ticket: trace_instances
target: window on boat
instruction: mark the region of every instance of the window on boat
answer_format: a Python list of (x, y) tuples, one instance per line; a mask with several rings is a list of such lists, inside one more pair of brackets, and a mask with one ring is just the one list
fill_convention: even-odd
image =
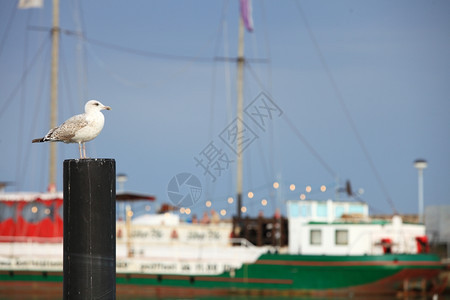
[(335, 233), (335, 244), (338, 245), (348, 245), (348, 230), (336, 230)]
[(328, 213), (327, 204), (325, 203), (320, 203), (318, 204), (317, 205), (317, 217), (327, 217)]
[(300, 212), (302, 217), (310, 217), (311, 215), (311, 205), (308, 203), (304, 203), (306, 204), (301, 204), (300, 208)]
[(345, 212), (345, 207), (340, 205), (338, 206), (336, 206), (335, 209), (335, 218), (341, 218), (342, 216)]
[(294, 203), (290, 202), (288, 208), (289, 216), (292, 217), (299, 217), (299, 207), (298, 203)]
[(310, 245), (321, 245), (322, 243), (322, 231), (317, 229), (312, 229), (310, 232)]
[(364, 206), (361, 204), (352, 204), (350, 205), (349, 206), (349, 213), (352, 214), (359, 214), (363, 215), (364, 213)]
[(35, 201), (25, 205), (22, 211), (22, 216), (27, 222), (32, 223), (36, 223), (42, 221), (44, 218), (53, 216), (52, 215), (52, 209), (48, 208), (43, 204)]
[(15, 217), (16, 208), (15, 205), (9, 205), (5, 203), (0, 202), (0, 222), (2, 222), (6, 220), (11, 218), (14, 219)]

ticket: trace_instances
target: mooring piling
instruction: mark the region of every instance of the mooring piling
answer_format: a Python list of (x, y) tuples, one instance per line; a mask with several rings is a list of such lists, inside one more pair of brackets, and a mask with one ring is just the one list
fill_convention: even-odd
[(63, 293), (63, 299), (115, 299), (116, 291), (116, 209), (115, 202), (116, 196), (115, 177), (115, 159), (72, 159), (64, 161), (63, 179), (64, 183), (64, 208)]

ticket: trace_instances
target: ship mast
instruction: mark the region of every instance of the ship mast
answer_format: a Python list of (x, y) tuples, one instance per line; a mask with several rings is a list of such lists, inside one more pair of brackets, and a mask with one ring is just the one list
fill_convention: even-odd
[[(245, 32), (243, 19), (239, 18), (238, 52), (237, 63), (237, 119), (238, 117), (237, 126), (237, 136), (242, 135), (243, 127), (243, 87), (244, 75), (243, 77), (245, 59), (244, 58), (244, 32)], [(243, 157), (242, 148), (242, 141), (238, 137), (237, 142), (237, 206), (237, 214), (238, 220), (241, 220), (242, 196), (242, 184), (243, 178), (242, 161)]]
[[(51, 90), (50, 105), (51, 109), (50, 116), (50, 128), (53, 128), (57, 126), (58, 98), (58, 75), (59, 53), (59, 38), (60, 34), (59, 19), (59, 0), (53, 0), (53, 24), (51, 29), (52, 45), (51, 75)], [(56, 143), (50, 143), (49, 170), (49, 186), (48, 184), (49, 191), (56, 191), (56, 173), (57, 147)]]

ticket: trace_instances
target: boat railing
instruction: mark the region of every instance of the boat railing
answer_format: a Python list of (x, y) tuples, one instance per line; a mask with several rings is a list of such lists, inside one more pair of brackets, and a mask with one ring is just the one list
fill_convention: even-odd
[(154, 245), (167, 246), (176, 246), (176, 245), (180, 246), (207, 247), (209, 246), (214, 247), (221, 247), (229, 245), (240, 247), (247, 247), (245, 248), (257, 247), (245, 238), (228, 238), (227, 240), (223, 241), (184, 241), (174, 240), (166, 241), (162, 241), (155, 243), (154, 241), (139, 239), (121, 240), (117, 240), (117, 245), (124, 245), (136, 247), (145, 247)]
[(245, 238), (230, 238), (230, 244), (232, 244), (234, 246), (239, 246), (248, 248), (253, 247), (257, 247)]
[(57, 244), (62, 243), (63, 239), (63, 237), (47, 237), (27, 236), (0, 236), (0, 243), (42, 243)]

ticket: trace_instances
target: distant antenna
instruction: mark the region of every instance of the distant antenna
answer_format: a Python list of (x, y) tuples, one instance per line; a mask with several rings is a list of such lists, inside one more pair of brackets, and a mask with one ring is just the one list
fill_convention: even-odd
[(346, 186), (345, 188), (346, 192), (349, 197), (353, 196), (353, 194), (351, 186), (350, 180), (347, 180), (346, 182)]
[(337, 200), (339, 198), (339, 194), (346, 193), (349, 198), (353, 198), (358, 200), (361, 201), (360, 195), (362, 195), (364, 191), (361, 189), (354, 193), (352, 189), (350, 180), (346, 180), (345, 185), (346, 186), (338, 186), (338, 188), (336, 190), (336, 194)]

